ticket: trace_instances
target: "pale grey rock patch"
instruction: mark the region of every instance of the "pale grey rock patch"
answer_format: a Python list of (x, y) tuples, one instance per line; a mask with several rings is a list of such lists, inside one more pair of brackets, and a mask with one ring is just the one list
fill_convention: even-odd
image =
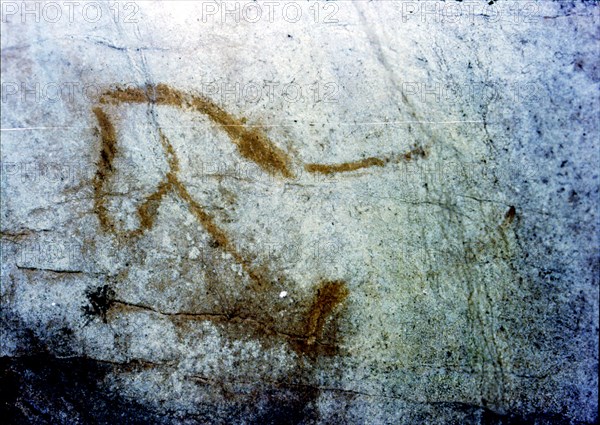
[[(590, 2), (536, 2), (531, 20), (503, 14), (496, 23), (476, 1), (477, 11), (454, 23), (407, 16), (406, 2), (339, 2), (336, 23), (315, 22), (307, 5), (299, 22), (203, 22), (203, 2), (178, 3), (138, 2), (137, 23), (108, 19), (93, 23), (22, 22), (18, 14), (2, 24), (2, 333), (3, 372), (16, 392), (8, 407), (16, 422), (88, 423), (114, 421), (172, 423), (515, 423), (593, 423), (597, 422), (598, 312), (597, 204), (598, 200), (598, 7)], [(108, 182), (107, 210), (120, 232), (111, 232), (101, 226), (94, 183), (101, 160), (102, 131), (94, 113), (101, 92), (119, 85), (134, 88), (161, 84), (206, 96), (246, 126), (261, 128), (275, 146), (289, 154), (294, 177), (273, 176), (240, 154), (228, 134), (205, 114), (165, 105), (126, 102), (103, 107), (114, 123), (118, 148)], [(169, 139), (179, 163), (178, 181), (222, 230), (251, 266), (244, 266), (208, 232), (182, 194), (171, 187), (153, 208), (154, 220), (140, 237), (118, 237), (143, 225), (137, 211), (171, 172), (158, 129)], [(305, 171), (303, 163), (335, 164), (403, 154), (421, 146), (426, 156), (325, 176)], [(87, 95), (78, 89), (56, 101), (5, 92), (12, 83), (91, 87)], [(319, 320), (323, 314), (321, 346), (334, 342), (336, 352), (327, 356), (297, 347), (294, 338)], [(329, 312), (316, 301), (323, 281), (343, 282), (349, 294)], [(292, 82), (310, 95), (295, 102), (281, 88)], [(242, 89), (252, 83), (264, 90), (258, 102), (249, 102)], [(246, 268), (258, 271), (267, 284), (258, 288)]]

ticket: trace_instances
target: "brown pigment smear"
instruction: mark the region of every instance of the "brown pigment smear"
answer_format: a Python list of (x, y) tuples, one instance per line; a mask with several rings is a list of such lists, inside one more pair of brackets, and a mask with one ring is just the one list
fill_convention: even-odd
[[(272, 337), (280, 337), (289, 343), (291, 348), (298, 354), (313, 357), (317, 355), (331, 356), (338, 352), (338, 348), (335, 343), (320, 340), (326, 320), (337, 306), (342, 303), (347, 296), (348, 292), (344, 282), (322, 282), (317, 291), (311, 309), (301, 316), (301, 321), (305, 324), (305, 329), (314, 326), (313, 332), (309, 333), (304, 332), (299, 334), (278, 329), (273, 318), (262, 320), (253, 314), (247, 315), (241, 315), (234, 312), (215, 313), (209, 312), (164, 312), (147, 305), (132, 303), (121, 300), (112, 300), (110, 308), (111, 312), (127, 309), (134, 309), (150, 311), (160, 315), (168, 317), (175, 321), (181, 320), (188, 321), (204, 321), (231, 326), (239, 326), (242, 334), (253, 334), (267, 344)], [(332, 299), (327, 299), (327, 294), (323, 293), (323, 288), (331, 284), (340, 285), (339, 290), (343, 291)], [(328, 308), (322, 308), (326, 303)], [(320, 316), (315, 320), (316, 315)]]
[[(149, 103), (195, 109), (205, 114), (213, 121), (222, 127), (236, 144), (242, 156), (253, 161), (272, 174), (279, 173), (285, 177), (293, 177), (286, 154), (272, 144), (268, 138), (257, 129), (246, 129), (242, 121), (235, 118), (209, 100), (198, 96), (188, 95), (163, 84), (155, 86), (118, 89), (104, 93), (100, 99), (100, 103)], [(213, 217), (206, 213), (200, 204), (195, 202), (187, 190), (178, 179), (179, 163), (173, 147), (159, 127), (160, 141), (166, 153), (170, 171), (154, 193), (149, 196), (137, 209), (140, 224), (139, 228), (128, 232), (122, 232), (122, 236), (139, 236), (152, 227), (161, 201), (170, 190), (174, 190), (188, 205), (190, 210), (222, 249), (230, 253), (258, 286), (253, 289), (262, 288), (265, 283), (258, 272), (254, 271), (247, 260), (232, 247), (225, 232), (218, 227)], [(104, 187), (107, 178), (113, 171), (112, 163), (117, 151), (115, 129), (106, 113), (97, 107), (93, 109), (99, 123), (102, 141), (101, 156), (94, 181), (95, 197), (95, 208), (103, 229), (117, 233), (114, 224), (107, 211)], [(362, 160), (340, 164), (308, 164), (304, 167), (311, 172), (330, 174), (338, 172), (347, 172), (374, 166), (382, 166), (393, 160), (372, 157)], [(396, 158), (395, 162), (411, 160), (413, 155), (426, 156), (422, 148), (417, 148)]]
[(237, 146), (240, 153), (243, 157), (256, 163), (264, 170), (273, 175), (279, 174), (286, 178), (292, 178), (293, 174), (291, 170), (290, 161), (285, 152), (273, 144), (259, 128), (246, 128), (244, 122), (229, 114), (210, 100), (199, 96), (189, 95), (163, 84), (159, 84), (155, 87), (118, 89), (104, 93), (101, 97), (101, 103), (150, 103), (165, 105), (181, 108), (185, 107), (194, 109), (206, 115), (226, 132)]
[(94, 201), (94, 208), (99, 218), (101, 226), (104, 230), (112, 229), (114, 225), (108, 214), (104, 189), (105, 180), (109, 177), (113, 170), (113, 161), (117, 151), (117, 143), (115, 130), (107, 114), (98, 107), (94, 107), (93, 111), (97, 119), (100, 128), (101, 138), (100, 157), (97, 170), (93, 180), (93, 185), (95, 194)]
[[(418, 146), (403, 155), (401, 159), (407, 161), (418, 158), (423, 158), (423, 159), (427, 157), (427, 153), (422, 147)], [(395, 162), (399, 162), (397, 159)]]
[(342, 163), (340, 164), (321, 164), (313, 163), (304, 165), (305, 170), (309, 172), (329, 175), (337, 173), (348, 172), (354, 171), (375, 166), (382, 167), (389, 163), (398, 163), (404, 161), (410, 161), (416, 158), (426, 158), (427, 154), (422, 147), (417, 147), (399, 156), (387, 157), (382, 158), (372, 157), (356, 161)]
[(217, 244), (219, 248), (232, 255), (235, 261), (242, 266), (244, 271), (255, 284), (254, 289), (265, 288), (266, 284), (260, 275), (254, 271), (248, 261), (235, 248), (230, 242), (226, 234), (215, 222), (212, 216), (205, 212), (203, 208), (194, 200), (186, 189), (174, 175), (171, 179), (171, 183), (179, 195), (188, 205), (190, 211), (203, 226)]
[[(263, 168), (273, 173), (277, 172), (286, 177), (292, 177), (285, 154), (277, 148), (259, 131), (245, 129), (241, 121), (235, 119), (210, 101), (197, 97), (189, 97), (164, 85), (159, 85), (154, 89), (124, 89), (106, 93), (102, 98), (100, 103), (105, 103), (111, 99), (118, 103), (138, 103), (149, 102), (180, 107), (192, 107), (206, 114), (224, 129), (236, 143), (243, 156), (256, 162)], [(254, 283), (260, 287), (266, 285), (259, 273), (253, 270), (249, 262), (231, 244), (226, 234), (193, 198), (178, 178), (179, 164), (175, 151), (163, 132), (159, 129), (160, 140), (167, 156), (170, 170), (155, 192), (146, 198), (136, 210), (141, 224), (138, 229), (127, 232), (121, 232), (121, 236), (138, 236), (153, 227), (160, 204), (165, 196), (172, 191), (188, 204), (189, 209), (222, 250), (230, 253)], [(283, 335), (290, 341), (290, 346), (300, 354), (305, 354), (312, 357), (319, 354), (332, 355), (337, 352), (337, 346), (321, 342), (327, 319), (333, 312), (348, 296), (348, 290), (344, 281), (325, 281), (320, 284), (311, 305), (303, 319), (304, 331), (302, 335), (287, 334), (276, 330), (273, 324), (263, 323), (249, 317), (239, 320), (254, 322), (267, 334)], [(98, 121), (101, 132), (101, 153), (97, 172), (94, 179), (95, 201), (96, 210), (103, 228), (117, 234), (117, 230), (107, 213), (104, 186), (108, 177), (114, 172), (112, 163), (117, 152), (117, 143), (115, 129), (106, 113), (96, 106), (93, 111)], [(356, 162), (355, 169), (373, 166), (382, 166), (386, 163), (377, 157)], [(351, 171), (347, 165), (342, 164), (340, 171)], [(176, 314), (183, 317), (188, 314)], [(220, 320), (228, 316), (221, 315)], [(210, 315), (214, 320), (216, 315)]]
[[(155, 86), (147, 86), (139, 88), (127, 88), (117, 89), (104, 93), (100, 98), (100, 103), (150, 103), (190, 109), (194, 109), (206, 115), (226, 132), (238, 148), (239, 153), (245, 158), (256, 163), (264, 170), (273, 175), (280, 175), (286, 178), (294, 178), (288, 155), (271, 142), (259, 128), (247, 128), (243, 121), (226, 112), (212, 101), (201, 96), (189, 95), (184, 92), (174, 89), (164, 84), (159, 84)], [(397, 163), (403, 161), (410, 161), (418, 157), (424, 158), (428, 155), (421, 147), (417, 147), (402, 155), (385, 158), (372, 157), (360, 160), (338, 164), (307, 164), (303, 167), (309, 172), (329, 175), (337, 173), (354, 171), (375, 166), (382, 167), (389, 163)]]
[[(167, 157), (170, 170), (155, 191), (145, 199), (137, 209), (140, 226), (134, 230), (123, 232), (117, 236), (134, 237), (140, 236), (146, 231), (153, 227), (160, 204), (165, 196), (172, 190), (180, 196), (188, 205), (190, 211), (210, 235), (221, 249), (231, 254), (235, 260), (240, 265), (257, 287), (261, 288), (266, 286), (262, 278), (251, 267), (248, 261), (233, 247), (224, 231), (220, 229), (213, 219), (192, 197), (176, 176), (179, 170), (179, 163), (174, 149), (160, 128), (159, 131), (160, 140)], [(94, 110), (101, 130), (101, 156), (98, 166), (98, 170), (94, 179), (95, 207), (102, 228), (115, 234), (119, 233), (108, 213), (106, 205), (106, 194), (104, 187), (106, 180), (113, 171), (112, 162), (116, 154), (116, 136), (114, 128), (108, 116), (97, 106)], [(126, 98), (139, 98), (128, 92)]]
[(387, 161), (375, 157), (371, 157), (362, 160), (337, 164), (306, 164), (305, 167), (306, 171), (313, 173), (330, 174), (353, 171), (364, 168), (375, 166), (383, 167)]
[(179, 172), (179, 162), (174, 149), (164, 134), (161, 128), (159, 128), (159, 133), (161, 144), (166, 153), (168, 157), (167, 159), (171, 172), (175, 174)]
[(161, 201), (168, 192), (172, 183), (168, 180), (160, 183), (156, 191), (146, 198), (146, 200), (138, 207), (137, 212), (141, 226), (133, 232), (133, 235), (140, 235), (145, 231), (149, 229), (153, 226)]
[[(93, 181), (95, 195), (94, 200), (94, 206), (102, 228), (116, 233), (114, 221), (109, 217), (107, 209), (106, 191), (104, 189), (107, 180), (114, 171), (113, 166), (113, 161), (117, 153), (117, 142), (115, 129), (107, 114), (98, 107), (94, 107), (93, 111), (97, 119), (101, 133), (101, 142), (100, 157), (96, 174)], [(168, 180), (160, 183), (156, 191), (146, 198), (146, 200), (138, 207), (137, 212), (140, 222), (140, 227), (128, 233), (131, 236), (139, 236), (146, 230), (152, 227), (161, 201), (169, 190), (170, 184)], [(161, 131), (161, 141), (166, 150), (169, 155), (169, 163), (171, 167), (177, 169), (178, 165), (174, 152), (170, 144), (169, 145)]]
[(306, 316), (305, 329), (305, 338), (294, 342), (293, 346), (296, 351), (306, 354), (315, 354), (322, 349), (326, 349), (325, 353), (330, 355), (335, 353), (330, 352), (333, 346), (318, 344), (318, 339), (322, 336), (327, 318), (330, 316), (336, 307), (343, 303), (349, 294), (349, 291), (344, 281), (325, 281), (320, 284), (311, 306)]
[(108, 91), (101, 95), (100, 99), (100, 103), (146, 103), (152, 101), (146, 90), (139, 88), (119, 88), (112, 91)]

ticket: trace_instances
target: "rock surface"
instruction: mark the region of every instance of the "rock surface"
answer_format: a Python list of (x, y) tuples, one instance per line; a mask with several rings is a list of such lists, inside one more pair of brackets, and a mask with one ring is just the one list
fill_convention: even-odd
[(345, 1), (325, 2), (143, 2), (104, 3), (2, 2), (2, 213), (1, 360), (3, 410), (12, 423), (302, 423), (307, 424), (598, 423), (598, 376), (598, 6), (592, 2), (468, 2)]

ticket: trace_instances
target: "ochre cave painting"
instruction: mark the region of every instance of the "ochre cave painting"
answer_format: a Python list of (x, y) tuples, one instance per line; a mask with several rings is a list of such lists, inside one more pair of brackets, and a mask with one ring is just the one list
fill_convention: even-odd
[[(226, 233), (204, 207), (195, 201), (179, 178), (180, 165), (175, 150), (159, 126), (158, 135), (168, 163), (168, 171), (153, 193), (146, 197), (137, 207), (138, 227), (132, 230), (120, 230), (108, 210), (109, 193), (106, 187), (115, 170), (114, 161), (119, 153), (117, 135), (113, 122), (105, 110), (105, 105), (138, 104), (161, 105), (202, 113), (223, 130), (235, 145), (240, 156), (255, 163), (265, 172), (279, 179), (290, 180), (296, 177), (292, 166), (300, 161), (293, 161), (287, 153), (278, 147), (258, 127), (247, 127), (244, 120), (236, 118), (211, 101), (203, 97), (183, 92), (163, 84), (135, 88), (119, 88), (107, 91), (100, 96), (98, 105), (92, 109), (99, 125), (101, 145), (96, 174), (93, 179), (94, 201), (94, 211), (98, 218), (101, 229), (125, 240), (131, 240), (140, 236), (153, 227), (161, 201), (169, 194), (179, 197), (188, 206), (189, 210), (212, 238), (212, 246), (230, 254), (251, 282), (252, 296), (246, 301), (255, 304), (250, 311), (261, 311), (260, 315), (235, 311), (220, 314), (170, 313), (180, 318), (186, 317), (219, 322), (238, 323), (243, 322), (266, 336), (278, 336), (285, 339), (296, 352), (313, 356), (318, 354), (333, 355), (336, 351), (336, 344), (324, 340), (324, 330), (329, 319), (348, 296), (348, 289), (344, 281), (323, 281), (318, 284), (313, 300), (309, 301), (299, 323), (288, 317), (290, 324), (283, 330), (275, 325), (275, 312), (269, 313), (259, 297), (253, 295), (269, 289), (274, 282), (264, 277), (264, 273), (253, 265), (248, 256), (239, 251)], [(372, 167), (378, 167), (426, 156), (426, 151), (421, 147), (416, 147), (406, 153), (384, 157), (372, 157), (350, 162), (335, 164), (300, 163), (306, 172), (326, 175), (349, 172)], [(122, 301), (121, 305), (136, 308), (140, 306)], [(334, 328), (331, 332), (334, 340), (337, 332)], [(274, 281), (280, 281), (285, 278), (279, 277)], [(143, 307), (155, 311), (152, 307)]]

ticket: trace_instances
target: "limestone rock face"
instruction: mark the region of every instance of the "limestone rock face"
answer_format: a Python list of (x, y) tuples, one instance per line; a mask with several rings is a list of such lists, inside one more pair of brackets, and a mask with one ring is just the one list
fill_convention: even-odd
[(302, 424), (595, 423), (598, 419), (598, 50), (598, 6), (592, 2), (420, 2), (398, 1), (276, 2), (6, 2), (2, 2), (2, 213), (1, 356), (3, 407), (10, 423), (211, 423)]

